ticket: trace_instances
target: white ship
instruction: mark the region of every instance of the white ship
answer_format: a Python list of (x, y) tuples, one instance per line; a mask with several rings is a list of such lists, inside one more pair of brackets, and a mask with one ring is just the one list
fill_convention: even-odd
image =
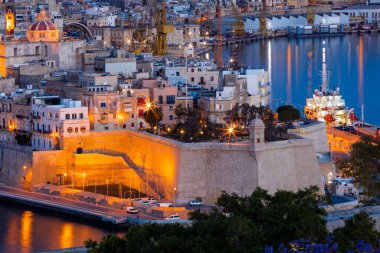
[(340, 93), (339, 87), (333, 90), (328, 88), (328, 75), (326, 61), (326, 54), (325, 41), (323, 41), (322, 70), (322, 84), (320, 90), (315, 90), (312, 98), (306, 98), (306, 105), (304, 108), (304, 112), (306, 117), (314, 120), (323, 121), (332, 126), (339, 126), (343, 125), (348, 126), (354, 125), (352, 124), (359, 119), (354, 115), (354, 109), (346, 107), (345, 101)]

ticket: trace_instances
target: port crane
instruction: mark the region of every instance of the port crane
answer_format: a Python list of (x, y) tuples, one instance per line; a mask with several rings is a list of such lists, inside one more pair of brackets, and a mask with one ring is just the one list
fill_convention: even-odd
[[(222, 68), (224, 65), (222, 57), (222, 43), (223, 39), (222, 30), (222, 10), (221, 1), (219, 0), (216, 3), (216, 8), (217, 28), (216, 43), (216, 47), (215, 60), (218, 68)], [(233, 37), (237, 39), (241, 38), (241, 37), (245, 36), (245, 29), (244, 20), (242, 17), (241, 13), (238, 8), (232, 0), (227, 0), (232, 10), (234, 18), (233, 31)], [(237, 44), (231, 45), (230, 56), (230, 60), (229, 62), (231, 67), (237, 67), (238, 63)]]

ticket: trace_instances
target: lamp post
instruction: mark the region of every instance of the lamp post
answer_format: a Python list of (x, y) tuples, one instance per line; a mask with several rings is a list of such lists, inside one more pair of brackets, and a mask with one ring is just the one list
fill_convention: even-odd
[(175, 212), (175, 193), (177, 189), (174, 187), (173, 190), (173, 215)]
[(86, 173), (85, 172), (81, 175), (83, 176), (82, 179), (82, 188), (84, 192), (84, 186)]

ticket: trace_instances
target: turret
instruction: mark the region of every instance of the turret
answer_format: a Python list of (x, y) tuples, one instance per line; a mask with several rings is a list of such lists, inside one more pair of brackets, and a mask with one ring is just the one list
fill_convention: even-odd
[(264, 135), (265, 130), (265, 126), (262, 120), (256, 114), (256, 118), (251, 121), (249, 127), (248, 125), (250, 139), (250, 143), (254, 148), (263, 144), (265, 140), (265, 133)]

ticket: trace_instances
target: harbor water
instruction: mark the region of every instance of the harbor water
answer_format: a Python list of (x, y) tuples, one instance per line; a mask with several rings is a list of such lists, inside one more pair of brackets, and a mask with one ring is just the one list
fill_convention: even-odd
[[(329, 71), (329, 82), (330, 88), (339, 87), (348, 107), (355, 109), (355, 114), (360, 117), (362, 105), (364, 105), (364, 120), (373, 124), (380, 125), (380, 49), (380, 34), (374, 33), (359, 35), (355, 34), (338, 37), (297, 38), (278, 38), (270, 40), (247, 42), (239, 46), (238, 60), (246, 66), (254, 68), (263, 68), (270, 71), (272, 83), (272, 108), (284, 104), (292, 104), (302, 111), (307, 97), (312, 96), (314, 89), (318, 89), (321, 84), (322, 56), (322, 41), (326, 40), (327, 67)], [(226, 63), (229, 57), (229, 48), (225, 47), (222, 53)]]
[(83, 242), (89, 238), (96, 240), (100, 240), (106, 233), (117, 232), (110, 228), (106, 228), (103, 224), (96, 223), (92, 221), (69, 217), (68, 215), (62, 215), (51, 213), (51, 211), (40, 210), (19, 204), (5, 203), (1, 199), (0, 206), (0, 252), (13, 253), (24, 253), (37, 252), (62, 248), (67, 248), (79, 246), (83, 246)]

